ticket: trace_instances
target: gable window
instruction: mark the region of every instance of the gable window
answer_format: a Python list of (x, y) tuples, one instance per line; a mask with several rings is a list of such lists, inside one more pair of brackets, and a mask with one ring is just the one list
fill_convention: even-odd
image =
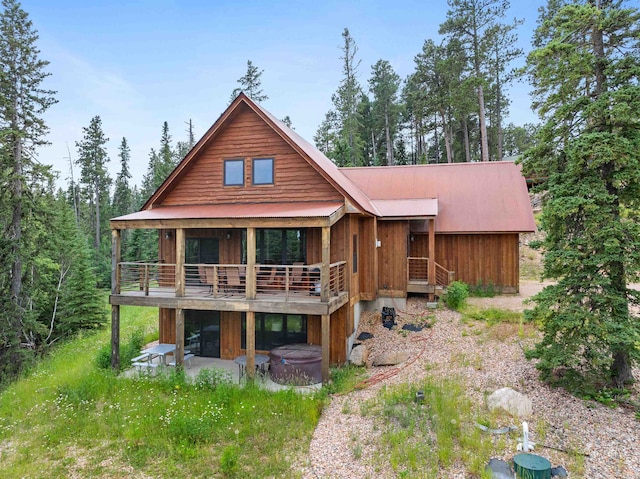
[(273, 158), (254, 158), (252, 162), (252, 176), (254, 185), (270, 185), (274, 184), (274, 162)]
[(244, 160), (240, 159), (233, 159), (231, 160), (224, 160), (224, 186), (244, 186)]

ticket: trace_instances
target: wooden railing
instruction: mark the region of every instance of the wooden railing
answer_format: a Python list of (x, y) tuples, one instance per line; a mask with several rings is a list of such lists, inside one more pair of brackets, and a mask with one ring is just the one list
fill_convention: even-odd
[[(408, 281), (415, 281), (428, 282), (429, 258), (423, 257), (407, 257), (407, 277)], [(448, 286), (454, 279), (455, 274), (437, 263), (435, 263), (435, 281), (437, 286)]]
[[(256, 295), (277, 295), (286, 299), (297, 297), (320, 297), (322, 281), (320, 264), (307, 265), (300, 263), (292, 265), (255, 265)], [(245, 297), (247, 290), (247, 265), (229, 264), (184, 264), (184, 287), (186, 296), (192, 295), (217, 297)], [(132, 292), (142, 292), (146, 296), (156, 293), (170, 293), (172, 289), (177, 295), (176, 284), (176, 264), (145, 262), (121, 262), (117, 266), (118, 291), (123, 293)], [(346, 262), (342, 261), (330, 265), (328, 283), (330, 297), (346, 290)]]

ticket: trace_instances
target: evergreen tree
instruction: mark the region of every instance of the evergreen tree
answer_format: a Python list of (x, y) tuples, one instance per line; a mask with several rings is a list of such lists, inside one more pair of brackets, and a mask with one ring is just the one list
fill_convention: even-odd
[(385, 60), (379, 60), (372, 68), (372, 75), (369, 81), (370, 91), (373, 96), (373, 116), (380, 130), (384, 132), (383, 136), (386, 156), (386, 164), (390, 166), (395, 165), (393, 148), (399, 120), (399, 108), (397, 96), (400, 84), (400, 78), (395, 72), (389, 62)]
[(557, 283), (547, 287), (534, 298), (537, 306), (527, 315), (543, 324), (544, 336), (534, 351), (544, 378), (551, 379), (556, 368), (563, 367), (569, 370), (569, 378), (578, 376), (601, 384), (609, 378), (619, 387), (632, 378), (631, 366), (640, 359), (640, 319), (634, 309), (640, 303), (640, 293), (627, 285), (640, 280), (640, 77), (640, 14), (637, 9), (623, 8), (619, 1), (584, 0), (579, 2), (553, 2), (542, 12), (535, 36), (536, 49), (528, 55), (527, 70), (534, 89), (535, 106), (544, 122), (537, 136), (537, 145), (526, 154), (525, 168), (529, 171), (545, 171), (547, 196), (542, 215), (542, 226), (546, 233), (544, 265), (544, 277), (557, 278)]
[(480, 131), (482, 161), (489, 161), (489, 148), (487, 130), (485, 92), (486, 86), (489, 82), (488, 71), (490, 60), (490, 53), (494, 44), (498, 41), (498, 33), (502, 31), (497, 20), (505, 17), (509, 4), (508, 0), (447, 0), (450, 9), (447, 13), (447, 19), (440, 27), (440, 33), (447, 35), (448, 39), (458, 41), (466, 50), (472, 73), (472, 77), (476, 90), (478, 102), (477, 108)]
[(129, 169), (129, 165), (131, 160), (130, 151), (127, 140), (123, 136), (119, 149), (119, 155), (121, 168), (116, 178), (112, 206), (112, 214), (115, 216), (121, 216), (133, 212), (133, 201), (132, 192), (129, 183), (131, 176)]
[(80, 182), (84, 187), (84, 192), (89, 202), (89, 208), (91, 213), (90, 226), (89, 230), (93, 233), (93, 245), (97, 254), (100, 250), (102, 232), (108, 229), (102, 225), (109, 217), (102, 211), (109, 203), (109, 188), (111, 184), (111, 179), (108, 173), (107, 166), (109, 159), (106, 147), (108, 140), (104, 135), (100, 116), (96, 116), (91, 119), (88, 127), (83, 127), (84, 138), (75, 144), (78, 149), (78, 158), (75, 163), (80, 166)]
[(265, 70), (259, 70), (249, 59), (247, 62), (247, 70), (244, 76), (240, 77), (237, 81), (241, 86), (233, 90), (230, 100), (230, 104), (242, 91), (250, 98), (256, 102), (260, 103), (266, 101), (269, 97), (261, 90), (261, 77), (264, 71)]
[(29, 185), (38, 185), (35, 177), (43, 172), (34, 161), (36, 147), (44, 143), (44, 138), (48, 130), (42, 117), (46, 110), (55, 103), (54, 92), (43, 88), (43, 82), (49, 74), (45, 72), (48, 62), (39, 58), (40, 52), (37, 46), (38, 35), (26, 13), (16, 0), (3, 0), (0, 18), (0, 178), (2, 182), (2, 204), (3, 232), (0, 244), (0, 265), (3, 275), (9, 282), (2, 281), (0, 296), (2, 300), (2, 319), (0, 329), (0, 363), (7, 367), (0, 372), (0, 378), (14, 374), (20, 368), (22, 355), (19, 347), (28, 329), (25, 324), (29, 299), (23, 288), (23, 264), (28, 254), (23, 233), (25, 217), (30, 214), (32, 200), (29, 196)]

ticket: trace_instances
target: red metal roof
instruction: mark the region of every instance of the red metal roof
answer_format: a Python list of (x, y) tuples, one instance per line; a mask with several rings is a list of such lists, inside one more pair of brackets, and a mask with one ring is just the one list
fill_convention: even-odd
[(403, 218), (414, 217), (418, 218), (433, 217), (438, 214), (438, 200), (434, 198), (428, 198), (426, 199), (384, 199), (372, 200), (372, 202), (379, 212), (382, 218)]
[(423, 198), (438, 198), (438, 214), (436, 220), (436, 231), (468, 233), (479, 232), (528, 232), (535, 231), (535, 224), (524, 178), (516, 165), (510, 162), (485, 162), (481, 163), (465, 163), (384, 167), (342, 168), (340, 170), (375, 202), (379, 200), (405, 200)]
[(162, 206), (114, 218), (111, 221), (165, 220), (178, 219), (213, 219), (236, 218), (283, 218), (306, 217), (328, 217), (340, 209), (345, 203), (327, 202), (301, 202), (297, 203), (261, 203), (239, 204), (194, 205), (174, 206)]

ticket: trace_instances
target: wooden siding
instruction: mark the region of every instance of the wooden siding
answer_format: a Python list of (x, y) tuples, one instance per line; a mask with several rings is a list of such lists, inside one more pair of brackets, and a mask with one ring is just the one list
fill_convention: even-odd
[[(247, 106), (240, 106), (236, 116), (191, 164), (180, 179), (162, 201), (162, 205), (186, 205), (224, 203), (280, 202), (344, 200), (343, 196), (331, 185), (301, 156), (253, 112)], [(252, 186), (252, 158), (274, 157), (274, 185)], [(224, 159), (245, 159), (245, 186), (224, 186)]]
[[(477, 234), (459, 235), (437, 234), (435, 240), (435, 261), (450, 271), (454, 271), (456, 280), (460, 280), (472, 286), (480, 285), (487, 286), (491, 285), (503, 292), (517, 292), (519, 284), (519, 234)], [(428, 257), (428, 236), (424, 234), (413, 234), (414, 241), (410, 242), (410, 255), (417, 257)]]
[(239, 312), (221, 312), (220, 327), (220, 355), (221, 359), (233, 359), (241, 354), (242, 318), (242, 314)]
[(381, 243), (381, 247), (377, 248), (378, 258), (378, 294), (382, 296), (406, 296), (406, 282), (407, 275), (406, 271), (407, 255), (408, 221), (379, 221), (377, 224), (378, 238)]
[[(331, 314), (330, 323), (330, 360), (331, 364), (342, 364), (346, 362), (347, 358), (347, 341), (346, 326), (349, 307), (347, 303), (343, 307)], [(321, 345), (321, 316), (308, 316), (307, 324), (308, 336), (308, 343)]]
[(359, 247), (358, 256), (359, 262), (358, 266), (359, 286), (359, 291), (361, 299), (370, 300), (375, 299), (376, 291), (375, 263), (376, 255), (375, 240), (376, 242), (375, 231), (375, 218), (360, 218), (358, 227), (359, 235)]
[(176, 332), (175, 321), (175, 309), (159, 308), (159, 343), (175, 343)]

